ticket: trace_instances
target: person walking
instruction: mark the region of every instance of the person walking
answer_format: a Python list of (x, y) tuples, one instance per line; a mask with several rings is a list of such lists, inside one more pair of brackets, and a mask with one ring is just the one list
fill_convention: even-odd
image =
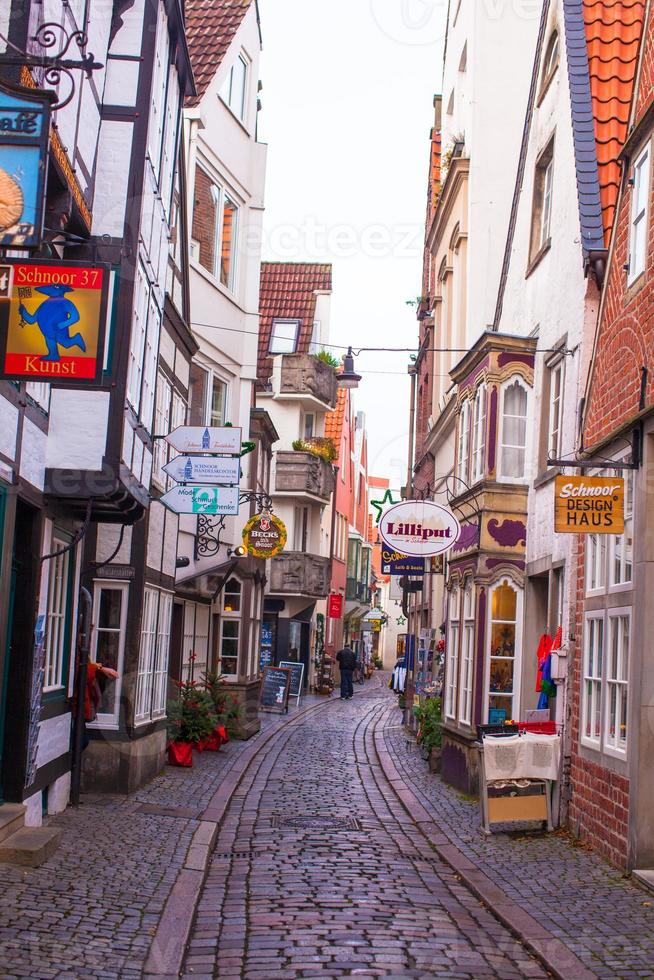
[(336, 658), (339, 665), (341, 678), (341, 700), (347, 700), (353, 698), (353, 675), (354, 671), (358, 665), (356, 655), (347, 644), (343, 649), (339, 651)]

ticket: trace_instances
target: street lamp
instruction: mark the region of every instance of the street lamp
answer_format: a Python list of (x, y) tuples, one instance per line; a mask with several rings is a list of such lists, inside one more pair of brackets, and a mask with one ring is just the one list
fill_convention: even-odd
[(354, 372), (354, 358), (351, 345), (346, 355), (343, 356), (343, 370), (337, 376), (338, 386), (343, 388), (352, 389), (357, 388), (362, 377)]

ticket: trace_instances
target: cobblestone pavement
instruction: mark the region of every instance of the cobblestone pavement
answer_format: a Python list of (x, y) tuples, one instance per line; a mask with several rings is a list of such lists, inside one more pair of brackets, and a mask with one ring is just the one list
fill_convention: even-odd
[(595, 855), (563, 835), (517, 835), (498, 834), (489, 838), (482, 834), (478, 802), (463, 797), (431, 774), (414, 740), (407, 735), (401, 724), (401, 711), (392, 707), (382, 720), (385, 743), (399, 771), (445, 835), (514, 900), (536, 917), (551, 933), (564, 941), (593, 973), (602, 978), (654, 977), (654, 899), (620, 872), (611, 868)]
[(417, 846), (412, 822), (381, 772), (373, 753), (370, 728), (388, 700), (382, 691), (373, 688), (349, 703), (335, 702), (272, 740), (255, 762), (232, 801), (220, 833), (198, 909), (185, 964), (186, 980), (239, 977), (249, 980), (280, 978), (360, 976), (490, 978), (545, 977), (544, 970), (427, 846)]

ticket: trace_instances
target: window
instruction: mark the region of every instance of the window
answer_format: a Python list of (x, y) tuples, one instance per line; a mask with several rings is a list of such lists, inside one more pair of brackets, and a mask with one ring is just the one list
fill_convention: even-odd
[(445, 713), (446, 717), (454, 719), (456, 714), (457, 696), (460, 619), (460, 591), (458, 586), (454, 585), (450, 594), (449, 607), (449, 624), (447, 644), (447, 673), (445, 707)]
[(534, 262), (549, 244), (551, 229), (553, 182), (553, 164), (554, 140), (552, 139), (537, 161), (535, 172), (532, 211), (532, 224), (530, 246), (530, 263)]
[(512, 480), (522, 479), (525, 474), (527, 423), (527, 408), (528, 402), (527, 389), (521, 380), (516, 379), (503, 389), (502, 398), (502, 418), (500, 454), (500, 474), (501, 478)]
[(543, 89), (547, 86), (558, 65), (560, 45), (558, 31), (554, 30), (550, 36), (543, 63), (542, 82), (541, 82)]
[[(633, 515), (634, 473), (627, 471), (623, 474), (613, 471), (616, 476), (624, 475), (625, 485), (625, 529), (622, 535), (593, 534), (586, 537), (586, 593), (591, 594), (605, 591), (608, 583), (610, 591), (620, 591), (631, 586), (633, 574)], [(601, 475), (612, 476), (612, 471), (604, 471)]]
[(628, 282), (631, 283), (645, 271), (647, 244), (646, 240), (647, 232), (647, 221), (650, 175), (650, 145), (649, 142), (636, 159), (633, 165), (630, 226), (629, 261)]
[(240, 629), (240, 620), (242, 601), (242, 584), (235, 578), (231, 578), (226, 584), (223, 595), (223, 614), (221, 618), (220, 639), (220, 668), (223, 675), (237, 676), (238, 672)]
[(134, 296), (134, 305), (131, 330), (126, 392), (127, 399), (134, 410), (138, 413), (140, 402), (142, 384), (143, 362), (147, 325), (149, 301), (149, 287), (146, 274), (140, 261), (136, 268)]
[(309, 511), (309, 507), (295, 507), (294, 535), (294, 551), (306, 552), (308, 540), (308, 531)]
[(600, 724), (601, 712), (604, 647), (604, 613), (586, 617), (584, 661), (584, 675), (582, 717), (582, 741), (599, 743), (601, 730)]
[(234, 291), (236, 279), (236, 259), (238, 239), (238, 207), (233, 196), (214, 181), (200, 166), (196, 168), (191, 254), (191, 258), (197, 261), (229, 290)]
[(246, 111), (248, 68), (248, 62), (242, 53), (231, 68), (221, 92), (221, 97), (241, 122), (245, 120)]
[(45, 413), (49, 412), (51, 385), (48, 383), (43, 383), (28, 381), (26, 384), (26, 393), (32, 401), (34, 401)]
[(304, 439), (310, 439), (314, 437), (315, 431), (315, 415), (311, 413), (306, 413), (304, 417), (303, 433), (302, 434)]
[(491, 590), (491, 605), (488, 700), (489, 720), (491, 720), (490, 712), (502, 712), (494, 716), (497, 721), (501, 716), (507, 721), (512, 720), (518, 705), (519, 663), (519, 642), (521, 623), (521, 594), (507, 579)]
[[(170, 384), (163, 374), (159, 373), (157, 385), (155, 411), (154, 433), (159, 436), (168, 434), (171, 430), (170, 410), (172, 389)], [(157, 437), (154, 441), (153, 452), (153, 465), (152, 480), (161, 488), (165, 488), (167, 483), (167, 477), (163, 470), (168, 455), (166, 440)]]
[(628, 723), (628, 693), (630, 642), (630, 612), (616, 613), (610, 611), (608, 615), (608, 624), (609, 630), (607, 656), (607, 697), (604, 736), (604, 743), (607, 750), (625, 754), (627, 747)]
[(478, 389), (475, 397), (474, 406), (473, 435), (472, 476), (472, 482), (474, 483), (482, 479), (484, 475), (486, 436), (486, 405), (487, 393), (486, 386), (482, 384)]
[(135, 724), (142, 724), (165, 716), (170, 639), (170, 630), (173, 601), (172, 595), (147, 586), (144, 590), (141, 624), (141, 633), (135, 702)]
[(272, 322), (272, 327), (269, 345), (269, 354), (290, 354), (295, 353), (297, 345), (299, 332), (300, 323), (300, 319), (286, 319), (274, 318)]
[(237, 235), (238, 207), (226, 193), (224, 197), (220, 243), (220, 282), (229, 289), (233, 291), (235, 264), (235, 254)]
[(320, 320), (313, 320), (311, 339), (308, 352), (311, 354), (317, 354), (320, 350), (320, 345), (319, 341), (321, 322)]
[(143, 367), (142, 392), (139, 416), (143, 425), (147, 431), (151, 431), (153, 416), (159, 347), (159, 342), (161, 322), (161, 315), (152, 291), (150, 299)]
[(98, 680), (101, 690), (101, 699), (98, 706), (96, 724), (101, 727), (118, 727), (123, 666), (128, 596), (128, 586), (96, 582), (94, 588), (93, 621), (94, 627), (91, 660), (118, 671), (119, 677), (115, 680), (99, 675)]
[(472, 718), (472, 708), (475, 624), (475, 592), (473, 580), (469, 579), (465, 585), (463, 609), (463, 633), (461, 659), (461, 674), (459, 698), (459, 720), (462, 724), (470, 725)]
[(564, 373), (565, 363), (563, 358), (549, 368), (549, 413), (548, 436), (548, 458), (561, 458), (561, 445), (563, 414), (564, 384)]
[[(58, 691), (63, 692), (67, 685), (70, 644), (69, 628), (71, 581), (71, 551), (69, 550), (49, 560), (49, 570), (47, 610), (45, 629), (45, 647), (46, 657), (43, 689), (45, 693)], [(71, 538), (62, 532), (56, 532), (52, 534), (50, 552), (60, 551), (70, 544)]]
[(224, 426), (226, 419), (227, 385), (220, 379), (214, 375), (212, 382), (212, 392), (209, 424), (214, 427), (219, 427)]
[(464, 401), (461, 406), (459, 420), (459, 434), (457, 464), (457, 477), (461, 480), (463, 485), (457, 488), (457, 492), (462, 492), (466, 487), (469, 477), (470, 429), (470, 405), (469, 401)]

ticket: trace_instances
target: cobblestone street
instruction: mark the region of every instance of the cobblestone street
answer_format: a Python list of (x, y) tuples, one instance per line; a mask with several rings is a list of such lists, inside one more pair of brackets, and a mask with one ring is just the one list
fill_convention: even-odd
[(218, 755), (201, 755), (193, 770), (169, 770), (133, 798), (88, 799), (78, 811), (70, 809), (55, 822), (65, 831), (59, 851), (38, 871), (0, 865), (4, 893), (0, 909), (0, 977), (5, 978), (192, 978), (273, 978), (358, 976), (421, 977), (654, 977), (653, 907), (647, 894), (565, 837), (481, 836), (477, 806), (448, 789), (427, 768), (412, 740), (403, 732), (393, 696), (374, 680), (349, 703), (311, 699), (287, 718), (266, 717), (263, 731), (250, 743), (231, 743)]

